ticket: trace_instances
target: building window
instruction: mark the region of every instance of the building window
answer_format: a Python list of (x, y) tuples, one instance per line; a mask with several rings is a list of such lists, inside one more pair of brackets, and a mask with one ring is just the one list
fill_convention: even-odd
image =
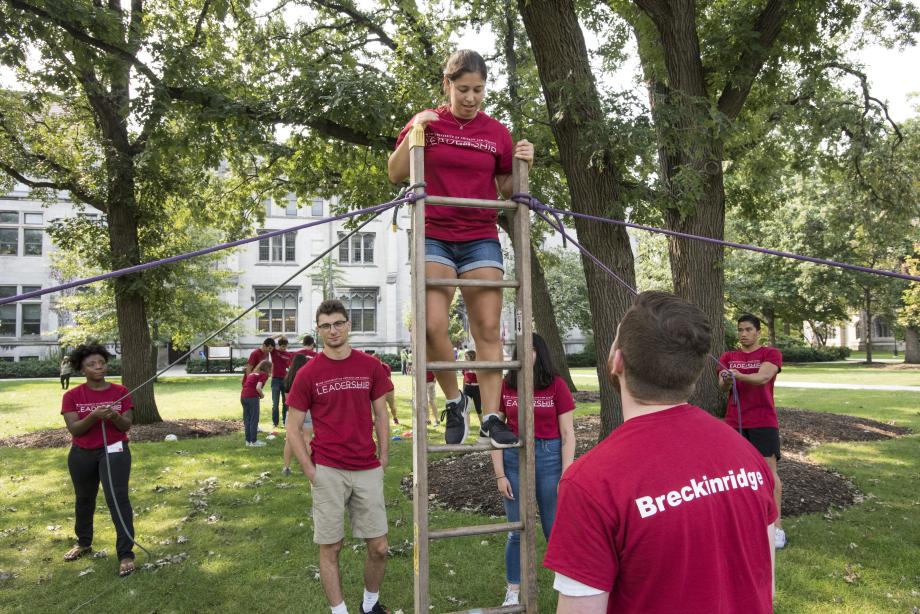
[[(264, 262), (294, 262), (296, 259), (296, 231), (284, 233), (284, 234), (266, 238), (259, 241), (259, 261)], [(264, 234), (270, 232), (269, 230), (260, 230), (259, 233)]]
[[(41, 302), (23, 302), (16, 304), (9, 304), (0, 306), (0, 336), (5, 337), (30, 336), (41, 334)], [(16, 295), (18, 291), (22, 293), (38, 290), (42, 286), (23, 286), (19, 288), (15, 286), (0, 286), (0, 298), (8, 298)]]
[[(357, 233), (344, 242), (339, 247), (339, 261), (343, 263), (364, 264), (373, 264), (374, 260), (374, 245), (376, 233)], [(340, 240), (345, 236), (345, 232), (339, 232), (338, 236)]]
[[(7, 304), (0, 306), (0, 336), (7, 337), (16, 337), (16, 324), (17, 304)], [(16, 286), (0, 286), (0, 298), (8, 298), (16, 295)]]
[(350, 289), (342, 289), (339, 297), (349, 314), (349, 319), (352, 323), (352, 331), (359, 332), (376, 332), (376, 317), (378, 288), (352, 288)]
[(41, 225), (43, 222), (43, 213), (33, 213), (25, 212), (24, 215), (24, 224), (29, 225)]
[(878, 318), (874, 320), (874, 334), (875, 338), (892, 337), (891, 329), (884, 320)]
[(18, 212), (12, 211), (0, 211), (0, 224), (19, 224), (19, 219)]
[(288, 194), (287, 197), (286, 215), (290, 217), (296, 217), (298, 213), (297, 198), (295, 194)]
[(270, 196), (263, 199), (262, 203), (265, 208), (265, 212), (266, 217), (272, 217), (272, 199)]
[[(297, 333), (297, 315), (300, 288), (283, 288), (260, 304), (258, 309), (257, 324), (259, 333)], [(255, 297), (258, 302), (270, 292), (272, 288), (255, 288)]]
[(23, 230), (23, 256), (41, 256), (44, 231), (40, 229), (33, 229), (27, 228)]
[(7, 255), (18, 256), (18, 228), (0, 228), (0, 255)]
[(312, 200), (311, 211), (311, 216), (316, 217), (322, 217), (324, 213), (324, 203), (322, 198), (315, 198)]

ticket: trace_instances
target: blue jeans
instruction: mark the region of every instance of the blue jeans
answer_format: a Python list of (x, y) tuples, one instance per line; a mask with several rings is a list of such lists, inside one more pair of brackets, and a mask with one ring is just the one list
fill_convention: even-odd
[[(544, 536), (548, 539), (554, 522), (557, 505), (557, 489), (562, 473), (561, 439), (535, 439), (535, 467), (536, 499)], [(508, 522), (516, 522), (520, 520), (519, 500), (519, 449), (504, 449), (503, 454), (505, 476), (509, 479), (515, 499), (509, 500), (503, 497)], [(521, 572), (520, 555), (520, 531), (510, 531), (506, 545), (506, 579), (509, 584), (519, 584)]]
[(243, 415), (245, 438), (245, 442), (255, 442), (257, 439), (257, 433), (260, 409), (260, 399), (257, 397), (251, 397), (249, 398), (241, 398), (241, 402), (243, 409)]
[(452, 267), (458, 275), (480, 268), (496, 268), (504, 272), (503, 259), (500, 242), (496, 239), (484, 239), (461, 242), (450, 242), (426, 237), (425, 246), (426, 262), (433, 262)]
[(286, 424), (286, 416), (288, 411), (288, 407), (286, 403), (286, 395), (283, 388), (284, 382), (284, 378), (278, 377), (273, 377), (271, 382), (272, 398), (272, 424), (277, 427), (279, 424), (279, 396), (283, 410), (280, 424)]

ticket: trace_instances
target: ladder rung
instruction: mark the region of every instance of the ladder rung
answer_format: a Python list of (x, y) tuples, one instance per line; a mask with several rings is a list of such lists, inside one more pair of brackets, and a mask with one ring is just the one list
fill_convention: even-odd
[[(505, 448), (496, 448), (488, 441), (486, 442), (477, 442), (473, 444), (435, 444), (427, 446), (427, 451), (431, 453), (470, 453), (486, 451), (491, 451)], [(518, 443), (507, 447), (512, 448), (518, 448), (522, 447), (520, 440)]]
[(438, 361), (428, 362), (426, 366), (426, 370), (437, 371), (462, 370), (515, 370), (520, 369), (520, 361)]
[(523, 529), (523, 522), (519, 521), (485, 525), (478, 525), (445, 529), (433, 530), (429, 531), (429, 540), (490, 534)]
[(489, 608), (475, 608), (467, 610), (453, 612), (448, 614), (510, 614), (522, 612), (526, 612), (526, 605), (515, 605), (513, 606), (508, 606)]
[(497, 209), (516, 210), (520, 206), (515, 202), (504, 200), (494, 200), (463, 198), (440, 196), (427, 196), (425, 200), (426, 204), (481, 208)]
[(491, 280), (469, 279), (453, 279), (446, 278), (442, 279), (426, 279), (426, 285), (430, 287), (454, 286), (475, 287), (519, 288), (520, 284), (518, 280)]

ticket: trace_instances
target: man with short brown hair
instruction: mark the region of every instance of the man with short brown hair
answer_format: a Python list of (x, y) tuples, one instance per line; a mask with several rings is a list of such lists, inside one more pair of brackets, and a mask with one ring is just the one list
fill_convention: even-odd
[[(347, 311), (339, 300), (326, 300), (316, 311), (316, 325), (323, 342), (323, 350), (296, 373), (288, 399), (290, 411), (286, 430), (291, 446), (311, 484), (315, 543), (319, 544), (321, 583), (333, 614), (349, 614), (342, 593), (339, 565), (339, 557), (345, 534), (343, 526), (346, 508), (350, 517), (353, 537), (365, 539), (368, 548), (364, 570), (364, 600), (358, 611), (362, 614), (386, 614), (390, 612), (379, 602), (379, 592), (384, 576), (388, 553), (387, 522), (383, 486), (384, 470), (388, 462), (389, 427), (385, 397), (394, 388), (380, 361), (351, 347), (348, 340), (350, 325)], [(314, 436), (310, 443), (311, 453), (307, 453), (301, 429), (308, 410), (312, 416)], [(375, 446), (373, 435), (376, 430), (377, 442)]]
[(560, 594), (557, 614), (579, 614), (669, 612), (772, 612), (773, 536), (776, 513), (771, 472), (758, 451), (725, 424), (687, 401), (703, 368), (711, 343), (711, 326), (701, 310), (672, 295), (660, 292), (641, 293), (621, 321), (606, 368), (622, 399), (624, 424), (569, 468), (560, 482), (558, 510), (543, 565), (557, 572), (554, 586)]

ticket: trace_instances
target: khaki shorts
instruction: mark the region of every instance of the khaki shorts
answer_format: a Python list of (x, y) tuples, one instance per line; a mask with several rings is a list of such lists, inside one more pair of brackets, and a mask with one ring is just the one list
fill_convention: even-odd
[(369, 539), (384, 536), (388, 533), (383, 484), (383, 467), (366, 470), (352, 471), (320, 465), (316, 465), (316, 474), (312, 487), (312, 503), (314, 530), (314, 542), (318, 544), (334, 544), (344, 539), (344, 516), (347, 507), (351, 521), (352, 535), (356, 538)]

